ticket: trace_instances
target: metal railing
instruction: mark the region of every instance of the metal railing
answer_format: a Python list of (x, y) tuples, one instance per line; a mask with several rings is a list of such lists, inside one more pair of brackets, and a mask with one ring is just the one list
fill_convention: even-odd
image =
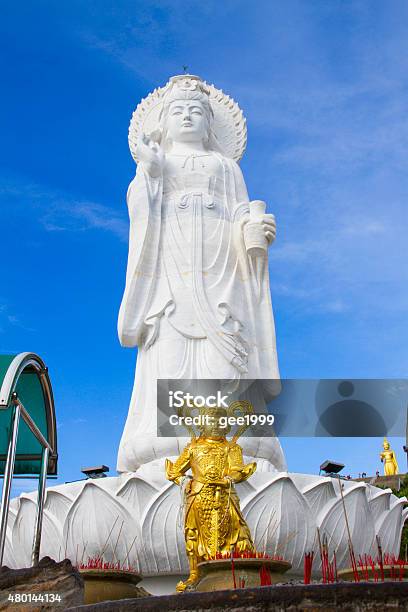
[(2, 565), (6, 538), (7, 523), (10, 501), (11, 486), (12, 482), (15, 464), (19, 425), (21, 416), (42, 447), (41, 466), (38, 485), (37, 504), (31, 560), (33, 565), (37, 564), (39, 560), (42, 524), (44, 506), (46, 482), (49, 456), (54, 454), (54, 451), (35, 423), (18, 397), (15, 391), (12, 396), (12, 413), (10, 425), (10, 430), (4, 474), (4, 478), (0, 510), (0, 566)]

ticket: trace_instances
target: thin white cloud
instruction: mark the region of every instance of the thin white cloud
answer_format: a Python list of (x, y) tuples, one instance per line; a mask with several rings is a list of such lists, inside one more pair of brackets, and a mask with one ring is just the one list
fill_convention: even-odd
[(351, 235), (357, 236), (361, 236), (362, 234), (369, 235), (377, 235), (386, 233), (388, 231), (392, 230), (392, 228), (387, 226), (385, 222), (367, 219), (360, 219), (359, 222), (355, 222), (346, 226), (344, 229), (345, 232)]
[(73, 201), (71, 202), (63, 201), (56, 204), (42, 216), (41, 221), (45, 229), (50, 232), (59, 231), (86, 231), (92, 229), (97, 229), (106, 231), (112, 233), (122, 241), (126, 242), (128, 238), (128, 226), (127, 222), (110, 208), (102, 205), (90, 202)]
[(29, 327), (25, 325), (20, 316), (19, 316), (14, 313), (10, 312), (10, 305), (7, 300), (0, 301), (0, 333), (5, 333), (6, 330), (10, 328), (10, 326), (18, 327), (22, 329), (27, 332), (31, 332), (35, 331), (34, 329)]
[(101, 204), (78, 199), (70, 195), (22, 180), (18, 181), (9, 181), (3, 178), (0, 193), (0, 198), (6, 201), (12, 198), (35, 206), (39, 211), (38, 218), (44, 229), (51, 232), (61, 231), (66, 232), (81, 232), (91, 230), (101, 230), (111, 233), (125, 243), (128, 238), (128, 225), (123, 207), (117, 210)]

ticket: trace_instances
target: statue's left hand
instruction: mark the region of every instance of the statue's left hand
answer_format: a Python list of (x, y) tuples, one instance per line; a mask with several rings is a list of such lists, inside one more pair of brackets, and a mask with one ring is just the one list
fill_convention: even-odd
[(263, 222), (262, 222), (265, 234), (266, 239), (267, 239), (269, 244), (273, 243), (276, 237), (276, 224), (275, 215), (266, 213), (263, 218)]
[(258, 220), (252, 222), (250, 215), (246, 214), (242, 219), (241, 224), (242, 230), (244, 230), (246, 224), (251, 223), (256, 223), (262, 225), (265, 237), (267, 241), (269, 246), (273, 243), (276, 237), (276, 223), (275, 216), (270, 213), (266, 213)]

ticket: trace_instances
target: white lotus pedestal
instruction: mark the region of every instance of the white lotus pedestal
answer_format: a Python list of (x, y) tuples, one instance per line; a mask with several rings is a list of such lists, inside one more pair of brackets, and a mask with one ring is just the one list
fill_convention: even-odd
[[(68, 557), (75, 565), (101, 555), (109, 562), (119, 562), (122, 568), (131, 567), (144, 578), (140, 585), (153, 594), (172, 593), (179, 580), (187, 577), (188, 569), (180, 511), (180, 489), (164, 479), (162, 460), (141, 467), (138, 473), (124, 476), (81, 481), (49, 488), (46, 497), (41, 548), (41, 556), (48, 555), (56, 560)], [(303, 574), (304, 553), (317, 548), (316, 527), (327, 536), (330, 553), (336, 549), (338, 569), (349, 567), (348, 544), (343, 504), (337, 479), (312, 475), (258, 471), (248, 481), (236, 486), (244, 516), (251, 530), (257, 550), (266, 552), (270, 556), (278, 555), (293, 565), (287, 578)], [(342, 480), (347, 517), (356, 556), (367, 553), (375, 557), (377, 553), (375, 535), (380, 537), (383, 551), (398, 556), (401, 533), (408, 509), (404, 509), (405, 498), (396, 498), (389, 489), (383, 490), (368, 484)], [(35, 492), (12, 500), (9, 520), (4, 563), (10, 567), (27, 567), (30, 563), (35, 511)], [(314, 571), (319, 571), (319, 555), (315, 554)]]

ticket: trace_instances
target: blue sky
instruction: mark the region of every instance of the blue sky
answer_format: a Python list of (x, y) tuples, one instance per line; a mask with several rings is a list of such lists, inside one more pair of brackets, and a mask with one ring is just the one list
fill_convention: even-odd
[[(80, 466), (104, 462), (114, 471), (117, 449), (126, 414), (134, 375), (135, 351), (120, 348), (116, 334), (116, 318), (124, 284), (128, 227), (125, 193), (135, 169), (126, 143), (130, 115), (141, 98), (184, 66), (234, 96), (246, 114), (250, 136), (242, 165), (251, 197), (266, 200), (278, 223), (278, 237), (269, 257), (281, 372), (283, 377), (407, 377), (408, 371), (406, 311), (408, 307), (407, 216), (408, 176), (408, 3), (401, 1), (290, 0), (157, 2), (91, 1), (3, 1), (0, 28), (1, 97), (0, 202), (3, 251), (0, 296), (0, 351), (5, 352), (36, 351), (48, 363), (54, 387), (59, 425), (60, 481), (78, 479)], [(351, 473), (381, 469), (377, 459), (381, 440), (311, 440), (283, 440), (290, 470), (314, 472), (327, 456), (344, 461)]]

